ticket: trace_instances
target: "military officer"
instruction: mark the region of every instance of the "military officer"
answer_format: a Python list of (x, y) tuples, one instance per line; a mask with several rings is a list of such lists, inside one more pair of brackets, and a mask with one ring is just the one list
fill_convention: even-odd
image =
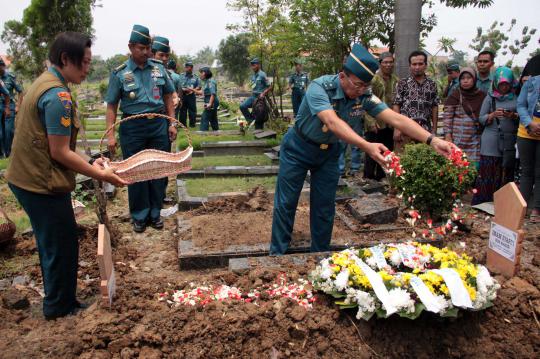
[(191, 61), (187, 61), (184, 66), (185, 71), (180, 75), (182, 87), (182, 105), (180, 109), (180, 122), (186, 126), (187, 115), (189, 114), (189, 127), (195, 127), (196, 123), (197, 108), (196, 105), (196, 95), (194, 90), (200, 90), (200, 81), (197, 75), (193, 74), (193, 64)]
[[(170, 59), (167, 63), (167, 68), (169, 72), (172, 81), (179, 98), (180, 99), (182, 95), (182, 90), (181, 79), (180, 75), (176, 72), (177, 64), (176, 66), (176, 62), (174, 59)], [(177, 104), (179, 105), (175, 107), (175, 117), (178, 121), (179, 120), (179, 116), (181, 105), (182, 104)]]
[[(1, 101), (0, 108), (0, 158), (4, 156), (4, 145), (6, 137), (5, 138), (6, 126), (6, 119), (11, 116), (10, 103), (10, 94), (5, 85), (3, 81), (0, 78), (0, 96), (3, 100)], [(4, 62), (0, 57), (0, 61)]]
[[(152, 43), (152, 52), (154, 60), (160, 61), (164, 67), (167, 67), (167, 63), (169, 62), (170, 56), (170, 50), (169, 41), (167, 38), (159, 36), (154, 36)], [(175, 91), (173, 94), (173, 104), (176, 109), (179, 103), (179, 98), (178, 93), (175, 86)], [(170, 77), (174, 84), (171, 74), (168, 70), (167, 73)]]
[(72, 314), (84, 306), (76, 300), (78, 257), (78, 238), (77, 227), (71, 201), (71, 192), (75, 187), (75, 174), (78, 173), (119, 186), (125, 183), (110, 169), (103, 169), (103, 159), (91, 160), (76, 152), (77, 133), (81, 125), (76, 104), (73, 100), (68, 83), (79, 84), (84, 81), (90, 70), (91, 56), (91, 40), (87, 35), (74, 32), (65, 32), (57, 35), (50, 47), (48, 58), (52, 66), (37, 78), (29, 88), (21, 104), (16, 120), (17, 129), (14, 140), (10, 163), (7, 169), (6, 178), (11, 190), (29, 217), (37, 243), (44, 288), (43, 311), (45, 318), (49, 320)]
[[(20, 104), (23, 98), (22, 92), (23, 90), (21, 86), (17, 83), (15, 75), (7, 71), (4, 61), (0, 57), (0, 78), (8, 92), (10, 97), (9, 110), (10, 115), (4, 118), (5, 130), (3, 141), (3, 150), (6, 157), (10, 155), (14, 132), (14, 125), (16, 110), (17, 107), (15, 101), (15, 92), (18, 93), (18, 104)], [(4, 109), (4, 105), (0, 103), (0, 114)]]
[[(130, 37), (128, 46), (131, 53), (130, 58), (111, 73), (106, 99), (107, 105), (106, 121), (109, 128), (115, 121), (119, 104), (124, 117), (137, 114), (154, 113), (160, 113), (174, 117), (174, 109), (173, 100), (174, 86), (167, 72), (160, 61), (151, 58), (151, 39), (148, 28), (140, 25), (134, 25)], [(143, 150), (152, 148), (164, 151), (170, 149), (170, 141), (174, 141), (176, 137), (176, 126), (165, 118), (159, 117), (149, 117), (128, 121), (120, 125), (119, 131), (120, 143), (122, 154), (125, 159)], [(163, 222), (160, 216), (166, 183), (166, 178), (148, 181), (139, 182), (128, 186), (129, 206), (134, 232), (144, 232), (148, 223), (155, 229), (163, 229)], [(108, 147), (113, 154), (117, 146), (114, 131), (108, 134)]]
[(339, 139), (358, 147), (380, 163), (384, 162), (383, 152), (387, 150), (385, 146), (379, 143), (368, 143), (353, 130), (357, 123), (362, 120), (364, 112), (402, 130), (415, 139), (431, 145), (440, 153), (450, 155), (451, 144), (435, 137), (410, 119), (389, 109), (387, 105), (369, 92), (370, 82), (378, 68), (378, 61), (362, 46), (355, 43), (342, 71), (335, 75), (326, 75), (312, 81), (300, 106), (294, 127), (289, 130), (282, 140), (280, 154), (280, 164), (275, 193), (270, 254), (281, 255), (286, 253), (291, 237), (298, 200), (308, 169), (311, 173), (310, 204), (311, 251), (329, 251), (335, 211), (335, 196), (339, 177), (338, 160), (340, 150)]
[(307, 87), (309, 83), (309, 79), (307, 73), (303, 71), (302, 61), (296, 59), (295, 64), (295, 72), (289, 76), (289, 85), (288, 89), (291, 90), (292, 88), (292, 102), (294, 117), (296, 118), (300, 104), (304, 96)]
[(199, 71), (200, 77), (202, 81), (202, 89), (195, 92), (199, 95), (204, 96), (204, 110), (201, 118), (200, 131), (209, 131), (209, 125), (211, 125), (213, 131), (219, 131), (219, 126), (217, 114), (217, 110), (219, 106), (219, 100), (217, 94), (217, 82), (212, 78), (213, 74), (209, 67), (202, 67)]
[[(242, 113), (246, 120), (250, 123), (255, 120), (253, 113), (248, 109), (253, 108), (254, 103), (257, 98), (263, 99), (270, 90), (271, 88), (268, 81), (267, 76), (265, 72), (261, 70), (261, 66), (259, 58), (253, 58), (250, 62), (253, 73), (251, 77), (251, 81), (252, 95), (248, 98), (240, 105), (240, 109)], [(255, 124), (255, 129), (263, 129), (264, 123), (258, 121)]]

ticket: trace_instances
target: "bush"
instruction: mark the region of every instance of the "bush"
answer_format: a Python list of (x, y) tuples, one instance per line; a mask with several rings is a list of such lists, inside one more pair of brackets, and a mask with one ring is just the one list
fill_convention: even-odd
[(472, 188), (477, 173), (475, 168), (460, 151), (455, 153), (448, 159), (436, 153), (430, 146), (423, 144), (410, 144), (405, 147), (405, 151), (400, 160), (404, 173), (400, 176), (393, 177), (392, 183), (403, 193), (403, 199), (406, 205), (413, 207), (423, 213), (429, 214), (432, 218), (437, 219), (451, 212), (455, 201)]

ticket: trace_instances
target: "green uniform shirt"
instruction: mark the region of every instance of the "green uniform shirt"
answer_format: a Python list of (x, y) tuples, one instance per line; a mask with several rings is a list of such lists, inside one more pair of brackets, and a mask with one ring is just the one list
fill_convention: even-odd
[(333, 109), (340, 118), (348, 123), (355, 131), (360, 132), (363, 127), (363, 117), (365, 112), (369, 113), (371, 116), (376, 117), (379, 113), (388, 108), (388, 106), (370, 92), (367, 92), (363, 95), (354, 99), (348, 99), (342, 89), (340, 84), (338, 75), (326, 75), (312, 81), (306, 92), (304, 100), (300, 106), (295, 125), (301, 133), (309, 139), (320, 144), (329, 144), (338, 142), (338, 138), (330, 131), (323, 132), (323, 122), (318, 118), (317, 114), (325, 110)]
[(307, 87), (309, 83), (309, 79), (307, 73), (303, 72), (297, 73), (299, 72), (295, 72), (289, 76), (289, 84), (293, 90), (299, 90), (303, 92)]
[(261, 70), (258, 71), (251, 76), (251, 86), (253, 93), (254, 97), (259, 95), (266, 90), (269, 86), (268, 80), (266, 74), (266, 73)]
[[(71, 94), (63, 88), (51, 88), (44, 93), (39, 99), (37, 104), (39, 117), (46, 130), (46, 133), (52, 135), (71, 136), (71, 128), (73, 119)], [(65, 81), (61, 74), (53, 66), (48, 70), (57, 77), (65, 84)]]
[(202, 85), (204, 96), (204, 103), (209, 103), (212, 94), (213, 96), (214, 94), (214, 99), (213, 108), (215, 109), (217, 108), (219, 104), (219, 100), (217, 94), (217, 84), (215, 80), (213, 79), (209, 79), (207, 80), (203, 80), (203, 87)]
[[(9, 93), (2, 80), (0, 80), (0, 94), (7, 96), (9, 96)], [(3, 103), (3, 101), (0, 101), (1, 102)]]
[(489, 90), (490, 90), (492, 85), (493, 77), (492, 73), (490, 73), (490, 75), (486, 78), (482, 79), (479, 75), (477, 76), (476, 87), (482, 91), (486, 94), (488, 94)]
[(175, 89), (177, 93), (180, 93), (182, 88), (181, 83), (181, 79), (180, 75), (175, 72), (171, 70), (168, 70), (172, 81)]
[(16, 81), (16, 76), (13, 74), (7, 71), (5, 71), (4, 75), (0, 76), (0, 80), (3, 82), (4, 86), (9, 94), (11, 103), (13, 104), (15, 103), (14, 98), (15, 92), (20, 93), (24, 90), (22, 88)]
[(160, 112), (164, 110), (164, 106), (163, 95), (173, 93), (175, 90), (172, 80), (160, 61), (149, 59), (141, 70), (130, 57), (125, 63), (111, 73), (106, 98), (106, 102), (112, 104), (117, 104), (120, 100), (120, 109), (123, 113), (132, 115), (134, 114)]
[[(389, 80), (386, 81), (378, 71), (373, 78), (371, 84), (371, 89), (373, 94), (386, 103), (389, 108), (392, 104), (395, 93), (396, 86), (399, 80), (399, 78), (393, 72)], [(375, 118), (367, 114), (364, 119), (365, 127), (365, 132), (369, 131), (376, 122), (380, 130), (389, 126), (384, 121), (375, 119)]]
[[(201, 87), (200, 82), (200, 80), (198, 76), (191, 73), (183, 72), (185, 73), (180, 74), (180, 79), (181, 87), (183, 88), (190, 89), (199, 88)], [(188, 95), (194, 95), (196, 94), (192, 93)]]

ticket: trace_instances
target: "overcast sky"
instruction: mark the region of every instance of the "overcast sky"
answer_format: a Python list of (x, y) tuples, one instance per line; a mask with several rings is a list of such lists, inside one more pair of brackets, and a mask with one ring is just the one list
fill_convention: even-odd
[[(173, 50), (179, 54), (194, 54), (205, 46), (217, 47), (221, 39), (229, 35), (225, 28), (227, 24), (236, 23), (242, 21), (241, 14), (226, 9), (226, 0), (101, 0), (102, 7), (94, 9), (94, 26), (96, 37), (93, 48), (93, 53), (106, 58), (118, 53), (127, 53), (127, 43), (132, 25), (136, 23), (149, 27), (153, 35), (161, 35), (169, 38)], [(519, 36), (523, 25), (539, 28), (529, 47), (515, 59), (515, 64), (523, 65), (529, 53), (539, 46), (540, 26), (538, 19), (540, 0), (495, 0), (494, 5), (486, 9), (477, 9), (469, 8), (464, 10), (447, 8), (439, 3), (432, 9), (424, 8), (424, 12), (436, 12), (438, 19), (438, 26), (431, 32), (426, 44), (429, 51), (433, 53), (437, 48), (437, 40), (442, 36), (459, 39), (455, 47), (472, 55), (472, 50), (467, 47), (475, 36), (477, 26), (488, 27), (495, 20), (503, 21), (507, 23), (513, 18), (517, 19), (518, 25), (511, 35)], [(0, 30), (3, 29), (5, 21), (12, 19), (21, 19), (24, 9), (30, 4), (31, 0), (0, 0)], [(7, 49), (5, 44), (0, 43), (0, 53), (5, 54)]]

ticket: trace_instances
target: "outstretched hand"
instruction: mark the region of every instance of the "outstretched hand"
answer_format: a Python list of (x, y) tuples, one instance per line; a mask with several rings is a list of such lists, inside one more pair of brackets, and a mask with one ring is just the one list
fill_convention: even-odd
[(439, 138), (436, 137), (432, 139), (431, 146), (438, 153), (442, 155), (447, 158), (451, 155), (452, 148), (456, 148), (457, 146), (450, 142), (443, 140)]
[(386, 166), (385, 161), (383, 154), (386, 151), (388, 151), (388, 148), (381, 143), (369, 143), (368, 147), (365, 151), (369, 156), (383, 167), (385, 167)]

